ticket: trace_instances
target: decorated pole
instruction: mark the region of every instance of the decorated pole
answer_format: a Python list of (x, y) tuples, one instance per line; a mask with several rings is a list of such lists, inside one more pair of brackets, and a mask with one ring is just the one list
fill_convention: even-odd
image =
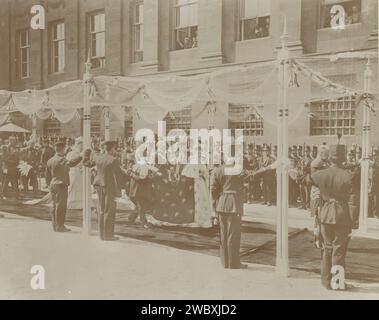
[[(369, 180), (370, 158), (370, 113), (371, 111), (364, 101), (363, 104), (363, 115), (362, 138), (362, 149), (361, 172), (361, 183), (360, 206), (359, 233), (366, 233), (368, 230), (368, 207), (369, 199), (368, 195), (369, 191)], [(372, 71), (370, 58), (368, 56), (368, 61), (366, 65), (366, 69), (364, 73), (364, 94), (371, 94)]]
[[(83, 76), (84, 84), (84, 90), (83, 113), (83, 142), (84, 150), (91, 149), (91, 138), (90, 136), (91, 120), (90, 93), (92, 84), (90, 54), (86, 63), (85, 64), (85, 72)], [(83, 165), (83, 231), (85, 235), (91, 235), (91, 195), (90, 168), (84, 167)]]
[[(209, 140), (209, 170), (208, 168), (209, 175), (208, 180), (209, 198), (213, 221), (215, 221), (217, 218), (216, 212), (213, 209), (213, 200), (211, 184), (212, 180), (212, 174), (214, 166), (213, 159), (214, 154), (213, 141)], [(212, 131), (215, 127), (216, 101), (210, 101), (208, 104), (208, 129)]]
[(105, 124), (105, 141), (109, 141), (111, 137), (110, 136), (110, 111), (109, 107), (105, 107), (103, 114), (104, 114)]
[(32, 128), (32, 137), (31, 135), (32, 140), (37, 141), (37, 116), (34, 112), (31, 116)]
[(288, 250), (288, 170), (287, 166), (288, 158), (288, 117), (287, 94), (288, 74), (289, 52), (287, 46), (288, 37), (287, 28), (287, 21), (285, 16), (284, 19), (284, 27), (283, 34), (281, 37), (281, 44), (282, 46), (278, 53), (278, 102), (277, 100), (278, 114), (277, 140), (278, 145), (277, 166), (277, 241), (276, 264), (276, 270), (277, 274), (284, 277), (288, 277), (289, 273)]

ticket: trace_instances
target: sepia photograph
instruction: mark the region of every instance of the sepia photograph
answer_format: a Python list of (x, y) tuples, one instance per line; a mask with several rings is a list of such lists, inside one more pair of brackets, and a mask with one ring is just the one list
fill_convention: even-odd
[(143, 302), (134, 307), (136, 319), (197, 318), (236, 318), (242, 313), (237, 301), (276, 300), (379, 300), (379, 147), (378, 0), (0, 0), (0, 300), (118, 300)]

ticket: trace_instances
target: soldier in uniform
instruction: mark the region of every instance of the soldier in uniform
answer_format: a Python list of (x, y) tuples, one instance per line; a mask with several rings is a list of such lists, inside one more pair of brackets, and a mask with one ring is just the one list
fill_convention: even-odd
[(81, 156), (70, 161), (65, 158), (65, 142), (59, 142), (55, 144), (55, 154), (47, 163), (47, 180), (50, 181), (50, 192), (53, 202), (52, 213), (51, 211), (52, 218), (53, 230), (56, 232), (69, 232), (70, 230), (65, 227), (65, 220), (67, 208), (68, 188), (70, 183), (69, 172), (70, 168), (79, 164), (82, 160)]
[(289, 202), (291, 206), (296, 206), (299, 196), (300, 192), (299, 185), (299, 179), (300, 177), (299, 172), (299, 168), (298, 168), (300, 160), (298, 153), (298, 147), (296, 146), (292, 146), (294, 147), (289, 148), (289, 158), (290, 162), (289, 179)]
[(37, 175), (40, 155), (38, 150), (35, 147), (35, 143), (31, 140), (27, 142), (27, 147), (22, 150), (21, 154), (22, 154), (21, 158), (25, 162), (32, 167), (29, 171), (27, 175), (22, 177), (22, 180), (24, 191), (28, 191), (29, 184), (29, 182), (32, 187), (34, 193), (38, 192), (38, 182)]
[(50, 184), (49, 178), (47, 176), (47, 162), (53, 157), (55, 153), (54, 149), (50, 146), (48, 137), (42, 140), (42, 146), (40, 156), (40, 165), (39, 163), (40, 168), (40, 172), (45, 176), (46, 182), (46, 186), (49, 186)]
[(350, 206), (358, 206), (354, 202), (356, 198), (352, 197), (356, 191), (353, 181), (352, 175), (343, 168), (343, 163), (345, 159), (346, 150), (345, 146), (339, 145), (330, 147), (330, 159), (331, 165), (328, 169), (322, 170), (312, 174), (312, 181), (320, 190), (323, 203), (320, 213), (320, 218), (322, 241), (321, 281), (323, 286), (328, 289), (331, 289), (332, 269), (333, 266), (340, 266), (345, 268), (345, 258), (350, 237), (352, 230), (358, 227), (358, 217), (351, 214)]
[(95, 160), (90, 160), (90, 151), (86, 150), (85, 158), (83, 162), (86, 167), (96, 167), (96, 175), (93, 182), (94, 187), (98, 196), (98, 220), (99, 236), (102, 241), (116, 241), (120, 239), (114, 236), (114, 228), (117, 205), (115, 199), (121, 195), (121, 189), (122, 189), (125, 177), (125, 173), (121, 168), (120, 163), (117, 158), (117, 151), (118, 143), (115, 141), (106, 141), (104, 144), (105, 154), (96, 156)]
[(211, 181), (211, 189), (214, 209), (218, 216), (220, 228), (220, 254), (222, 266), (227, 269), (238, 269), (245, 268), (248, 267), (240, 262), (241, 221), (243, 213), (243, 189), (244, 189), (242, 176), (230, 175), (225, 175), (225, 168), (233, 165), (232, 161), (227, 160), (225, 165), (221, 166), (214, 171)]
[(302, 204), (300, 208), (308, 210), (310, 207), (310, 197), (311, 187), (310, 180), (311, 164), (313, 160), (311, 156), (311, 150), (309, 146), (308, 145), (305, 149), (305, 153), (303, 157), (301, 159), (299, 163), (299, 178), (300, 196)]
[(18, 198), (19, 192), (19, 185), (18, 181), (19, 177), (19, 172), (18, 167), (20, 160), (20, 154), (17, 147), (16, 140), (13, 136), (9, 138), (9, 143), (4, 153), (3, 160), (3, 176), (2, 195), (4, 195), (8, 186), (9, 182), (10, 182), (16, 198)]
[[(252, 153), (252, 149), (249, 147), (244, 156), (243, 166), (244, 170), (253, 171), (254, 167), (254, 158)], [(253, 200), (253, 176), (246, 180), (245, 182), (245, 192), (246, 196), (245, 199), (247, 203), (251, 204)]]
[(379, 218), (379, 150), (378, 148), (374, 150), (374, 161), (371, 170), (371, 206), (372, 210), (371, 210), (374, 217)]
[[(262, 197), (262, 190), (261, 185), (262, 175), (260, 174), (255, 174), (250, 176), (250, 182), (252, 190), (251, 190), (253, 197), (254, 201), (260, 201)], [(253, 155), (253, 164), (251, 169), (254, 173), (259, 171), (261, 167), (262, 159), (260, 152), (259, 146), (255, 146), (254, 152)]]
[[(311, 216), (315, 218), (314, 227), (314, 243), (315, 247), (319, 249), (321, 248), (320, 211), (323, 203), (322, 202), (321, 194), (319, 188), (312, 184), (310, 196), (310, 208)], [(327, 146), (323, 145), (318, 147), (318, 153), (316, 158), (312, 161), (311, 166), (311, 175), (321, 170), (326, 170), (329, 166), (329, 149)]]
[(262, 173), (262, 178), (263, 200), (263, 204), (270, 206), (275, 202), (275, 170), (272, 169), (272, 166), (275, 161), (270, 155), (270, 151), (269, 146), (265, 145), (262, 151), (262, 157), (260, 166), (260, 170)]

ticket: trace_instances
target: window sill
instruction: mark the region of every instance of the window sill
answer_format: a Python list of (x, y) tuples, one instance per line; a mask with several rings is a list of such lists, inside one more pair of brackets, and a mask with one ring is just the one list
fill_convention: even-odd
[(58, 76), (66, 74), (65, 73), (63, 70), (62, 72), (57, 72), (47, 74), (50, 76)]
[(318, 31), (322, 32), (326, 32), (333, 31), (331, 32), (340, 31), (344, 31), (349, 29), (353, 30), (354, 29), (358, 29), (362, 27), (362, 22), (358, 22), (360, 23), (349, 24), (344, 27), (346, 28), (334, 28), (330, 27), (318, 28)]
[(169, 50), (171, 51), (169, 52), (183, 52), (194, 51), (198, 49), (198, 47), (193, 47), (195, 48), (180, 49)]
[(273, 38), (270, 36), (266, 37), (264, 37), (252, 39), (241, 40), (237, 40), (236, 43), (246, 43), (265, 40), (270, 40)]

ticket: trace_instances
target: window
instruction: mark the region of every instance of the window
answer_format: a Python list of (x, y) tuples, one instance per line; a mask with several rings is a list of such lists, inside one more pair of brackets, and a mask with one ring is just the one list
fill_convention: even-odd
[(197, 0), (176, 0), (175, 9), (175, 26), (174, 39), (175, 43), (174, 48), (176, 50), (180, 50), (185, 49), (194, 48), (198, 46), (197, 34), (198, 28), (198, 5)]
[(312, 102), (310, 106), (311, 117), (310, 124), (310, 133), (312, 136), (327, 135), (335, 135), (339, 134), (346, 135), (355, 135), (355, 129), (356, 116), (355, 111), (355, 97), (345, 97), (335, 100), (322, 101), (316, 102)]
[(245, 40), (261, 38), (268, 37), (270, 34), (270, 0), (241, 0), (240, 3), (240, 40)]
[(134, 29), (133, 33), (134, 39), (134, 45), (133, 62), (136, 62), (143, 61), (143, 40), (144, 32), (143, 34), (144, 18), (144, 8), (143, 1), (136, 1), (134, 5), (134, 24), (133, 29)]
[(51, 24), (50, 33), (50, 73), (60, 73), (64, 71), (65, 63), (65, 28), (63, 22), (55, 22)]
[(342, 6), (345, 11), (345, 25), (353, 24), (361, 22), (361, 0), (321, 0), (320, 13), (320, 28), (331, 28), (331, 21), (333, 17), (331, 10), (333, 6), (338, 5)]
[(22, 30), (17, 33), (17, 37), (18, 51), (17, 49), (18, 59), (17, 70), (18, 78), (22, 79), (30, 77), (30, 47), (29, 30)]
[(127, 138), (133, 137), (133, 107), (125, 107), (125, 137), (129, 137)]
[(191, 128), (192, 122), (192, 107), (188, 107), (183, 110), (172, 112), (169, 113), (164, 120), (165, 122), (166, 120), (166, 130), (168, 134), (171, 130), (180, 129), (184, 130), (188, 133)]
[(50, 136), (59, 136), (61, 133), (61, 126), (60, 122), (56, 119), (49, 119), (45, 121), (45, 135)]
[(89, 15), (89, 28), (90, 32), (89, 47), (91, 51), (91, 62), (93, 68), (101, 68), (105, 67), (105, 13), (101, 12)]
[(263, 120), (262, 116), (258, 113), (255, 107), (251, 105), (241, 105), (229, 104), (229, 129), (231, 129), (234, 135), (234, 130), (239, 129), (244, 129), (244, 136), (249, 137), (259, 136), (263, 136), (263, 131), (264, 127)]

